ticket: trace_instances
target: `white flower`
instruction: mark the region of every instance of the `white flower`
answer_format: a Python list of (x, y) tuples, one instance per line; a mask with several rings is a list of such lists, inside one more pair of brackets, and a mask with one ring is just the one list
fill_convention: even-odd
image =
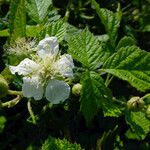
[(60, 80), (60, 77), (64, 78), (65, 77), (69, 78), (73, 78), (73, 72), (74, 64), (71, 55), (67, 54), (65, 54), (61, 56), (59, 56), (59, 46), (56, 37), (46, 37), (46, 38), (40, 41), (37, 47), (37, 54), (38, 56), (40, 61), (36, 62), (27, 58), (20, 62), (21, 63), (17, 66), (9, 66), (10, 70), (12, 74), (18, 73), (19, 75), (23, 75), (23, 84), (22, 89), (24, 97), (31, 98), (32, 96), (35, 100), (39, 100), (42, 99), (44, 95), (45, 96), (47, 100), (54, 104), (57, 104), (61, 102), (59, 101), (63, 101), (69, 97), (70, 92), (70, 88), (68, 84), (64, 81)]
[(59, 57), (61, 58), (55, 63), (55, 66), (60, 73), (64, 76), (66, 77), (73, 78), (73, 72), (72, 68), (74, 68), (73, 60), (71, 56), (72, 55), (66, 54), (63, 55)]
[(59, 50), (59, 47), (58, 42), (56, 37), (46, 37), (46, 38), (40, 41), (37, 47), (38, 49), (37, 54), (38, 52), (39, 57), (41, 57), (43, 59), (47, 56), (57, 55)]
[(27, 58), (26, 58), (22, 61), (21, 62), (18, 66), (9, 66), (9, 68), (12, 74), (18, 73), (20, 75), (27, 75), (35, 71), (39, 68), (39, 64), (38, 64), (35, 62)]

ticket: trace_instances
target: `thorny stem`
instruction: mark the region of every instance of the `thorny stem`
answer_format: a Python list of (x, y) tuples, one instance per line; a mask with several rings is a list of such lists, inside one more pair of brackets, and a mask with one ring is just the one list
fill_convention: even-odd
[(31, 102), (30, 99), (27, 103), (27, 107), (30, 115), (32, 119), (33, 124), (36, 124), (36, 120), (33, 110), (32, 109)]

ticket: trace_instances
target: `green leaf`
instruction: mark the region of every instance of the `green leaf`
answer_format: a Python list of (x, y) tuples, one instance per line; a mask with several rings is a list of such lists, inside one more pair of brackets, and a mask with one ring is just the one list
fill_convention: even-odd
[(82, 150), (82, 149), (79, 144), (74, 143), (74, 144), (71, 143), (65, 139), (60, 140), (62, 139), (57, 139), (50, 136), (49, 136), (42, 145), (41, 150)]
[(131, 139), (135, 139), (140, 140), (146, 139), (145, 138), (150, 131), (150, 120), (145, 117), (145, 113), (141, 112), (126, 112), (126, 120), (127, 124), (129, 124), (131, 128), (132, 129), (130, 129), (126, 132), (126, 136)]
[(5, 30), (1, 30), (0, 33), (0, 37), (8, 37), (9, 36), (9, 32), (8, 29), (3, 29)]
[(26, 0), (26, 8), (29, 15), (35, 22), (40, 23), (44, 20), (48, 12), (48, 8), (49, 8), (51, 4), (52, 6), (52, 0)]
[(94, 0), (92, 0), (92, 4), (95, 8), (96, 11), (102, 22), (105, 27), (105, 29), (107, 33), (109, 36), (110, 41), (113, 47), (114, 45), (115, 47), (115, 43), (117, 38), (117, 32), (120, 25), (121, 17), (122, 16), (121, 13), (120, 9), (117, 13), (113, 13), (112, 11), (102, 8), (100, 8), (99, 4)]
[(26, 33), (26, 15), (25, 4), (25, 0), (12, 0), (10, 4), (10, 33), (11, 41), (12, 41), (18, 38), (19, 37), (25, 37)]
[(0, 133), (2, 133), (5, 126), (6, 121), (7, 121), (5, 117), (4, 116), (0, 116)]
[[(27, 25), (26, 28), (26, 36), (29, 37), (35, 37), (42, 29), (42, 27), (41, 26), (33, 25)], [(10, 35), (8, 29), (3, 29), (5, 30), (1, 30), (0, 33), (0, 37), (9, 37)]]
[(105, 117), (106, 116), (119, 116), (120, 112), (120, 110), (113, 104), (112, 100), (112, 96), (110, 90), (106, 87), (102, 78), (98, 73), (92, 72), (87, 71), (82, 78), (81, 82), (82, 86), (81, 99), (80, 97), (81, 104), (81, 108), (80, 108), (84, 116), (87, 121), (87, 122), (91, 121), (96, 114), (98, 109), (103, 109)]
[(66, 33), (65, 38), (66, 41), (70, 41), (68, 40), (72, 38), (72, 36), (78, 35), (82, 30), (77, 28), (77, 27), (74, 26), (68, 23), (67, 24), (67, 29)]
[(136, 41), (131, 37), (126, 36), (122, 38), (119, 42), (116, 48), (116, 50), (118, 50), (122, 47), (131, 46), (136, 45)]
[(51, 23), (50, 25), (43, 27), (43, 29), (37, 34), (37, 38), (40, 40), (44, 38), (46, 38), (44, 37), (48, 34), (50, 36), (56, 36), (58, 39), (60, 43), (63, 39), (64, 40), (67, 30), (67, 25), (63, 20), (59, 20), (59, 21)]
[(115, 53), (110, 57), (108, 59), (104, 64), (102, 71), (112, 74), (118, 77), (119, 78), (129, 82), (133, 87), (137, 88), (137, 90), (144, 92), (150, 89), (150, 53), (147, 52), (139, 49), (139, 48), (135, 46), (130, 46), (132, 47), (122, 47), (119, 51)]
[(35, 37), (42, 29), (42, 27), (41, 26), (33, 25), (27, 25), (26, 28), (26, 36), (29, 37)]
[(47, 28), (47, 29), (46, 33), (50, 35), (51, 36), (56, 36), (58, 39), (60, 43), (64, 38), (67, 31), (67, 25), (63, 20), (59, 20), (59, 21), (51, 23)]
[(86, 29), (82, 31), (82, 32), (70, 39), (69, 38), (68, 44), (69, 48), (68, 52), (73, 56), (73, 58), (82, 63), (83, 66), (91, 70), (95, 69), (101, 65), (101, 63), (100, 61), (102, 48), (100, 44), (99, 43), (98, 39), (93, 36), (88, 30), (89, 29)]
[[(96, 100), (97, 102), (100, 96), (101, 98), (101, 94), (97, 88), (95, 84), (99, 82), (98, 81), (96, 82), (92, 77), (91, 79), (90, 72), (87, 72), (83, 77), (81, 82), (82, 86), (82, 91), (80, 100), (81, 102), (81, 108), (80, 108), (84, 116), (87, 121), (91, 121), (96, 114), (98, 109), (97, 103)], [(101, 78), (100, 79), (101, 81)]]

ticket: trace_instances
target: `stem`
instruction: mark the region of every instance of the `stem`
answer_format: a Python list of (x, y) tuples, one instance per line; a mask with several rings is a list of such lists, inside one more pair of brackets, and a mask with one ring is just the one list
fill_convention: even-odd
[(67, 22), (69, 18), (70, 13), (70, 9), (69, 11), (70, 7), (71, 3), (72, 5), (72, 0), (69, 0), (68, 4), (67, 5), (65, 14), (64, 19), (65, 22)]
[(13, 107), (18, 103), (19, 103), (22, 98), (22, 96), (18, 95), (17, 96), (17, 97), (12, 100), (8, 101), (9, 102), (0, 103), (0, 107), (6, 107), (10, 108)]
[(8, 94), (11, 95), (20, 95), (22, 97), (23, 96), (21, 91), (18, 91), (8, 90)]
[(113, 78), (114, 77), (110, 75), (112, 74), (107, 74), (107, 77), (105, 83), (105, 84), (107, 88), (108, 86), (112, 80)]
[(36, 119), (33, 111), (32, 108), (30, 100), (27, 102), (27, 106), (28, 110), (33, 122), (33, 124), (36, 124)]
[(150, 96), (150, 93), (149, 93), (144, 96), (140, 98), (143, 100), (148, 97)]
[(126, 106), (126, 102), (121, 101), (116, 99), (117, 98), (113, 98), (113, 101), (120, 103), (122, 105)]

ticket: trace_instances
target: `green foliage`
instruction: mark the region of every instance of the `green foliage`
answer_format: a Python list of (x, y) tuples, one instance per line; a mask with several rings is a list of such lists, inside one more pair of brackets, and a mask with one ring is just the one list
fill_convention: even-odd
[(49, 8), (51, 4), (52, 6), (52, 0), (26, 0), (26, 8), (29, 15), (35, 22), (40, 23), (44, 20), (48, 12), (48, 8)]
[(37, 25), (27, 25), (26, 28), (26, 36), (29, 37), (35, 37), (42, 29), (42, 27)]
[(37, 38), (40, 40), (44, 38), (46, 38), (44, 37), (48, 34), (50, 36), (56, 36), (58, 39), (60, 43), (63, 39), (64, 41), (65, 34), (66, 36), (67, 28), (67, 23), (66, 23), (62, 20), (58, 20), (60, 21), (53, 22), (50, 24), (49, 24), (42, 29), (37, 35)]
[(86, 29), (84, 30), (76, 36), (75, 36), (68, 41), (69, 50), (68, 51), (73, 57), (73, 58), (82, 63), (83, 66), (91, 70), (95, 69), (101, 65), (101, 60), (100, 62), (102, 48), (99, 44), (98, 40), (87, 30), (89, 29)]
[(81, 82), (82, 84), (82, 89), (80, 101), (81, 101), (81, 108), (80, 108), (83, 114), (87, 121), (91, 121), (97, 112), (100, 108), (104, 111), (104, 115), (107, 116), (119, 116), (120, 112), (119, 108), (116, 107), (114, 103), (113, 105), (112, 98), (112, 96), (110, 90), (106, 87), (102, 78), (98, 73), (92, 72), (87, 71), (82, 78)]
[(12, 0), (10, 4), (10, 28), (9, 26), (10, 32), (10, 37), (12, 42), (19, 37), (25, 37), (26, 33), (26, 15), (25, 4), (25, 0)]
[(145, 113), (141, 112), (126, 112), (126, 117), (125, 115), (126, 119), (125, 117), (127, 124), (129, 124), (131, 128), (132, 129), (130, 129), (126, 132), (126, 136), (130, 139), (134, 139), (141, 140), (145, 139), (145, 138), (150, 131), (150, 120), (146, 118)]
[(130, 47), (123, 47), (117, 52), (112, 55), (105, 63), (102, 70), (114, 75), (117, 76), (117, 77), (129, 82), (132, 86), (136, 88), (140, 91), (144, 91), (143, 92), (150, 89), (150, 54), (147, 52), (141, 50), (137, 47), (136, 46), (132, 46)]
[(8, 83), (7, 82), (1, 74), (0, 75), (0, 98), (5, 97), (7, 95), (9, 87), (8, 88)]
[(7, 119), (3, 116), (0, 116), (0, 133), (2, 133), (5, 126), (6, 120)]
[(63, 20), (59, 20), (59, 21), (51, 23), (52, 24), (48, 25), (47, 30), (47, 34), (50, 36), (56, 36), (58, 39), (60, 43), (63, 39), (64, 40), (65, 35), (67, 30), (67, 22), (66, 24)]
[(116, 46), (116, 50), (118, 50), (122, 47), (131, 46), (136, 45), (136, 42), (132, 37), (126, 36), (122, 38), (121, 39), (118, 43), (117, 48)]
[(65, 139), (62, 140), (53, 138), (54, 137), (49, 136), (47, 140), (46, 140), (42, 146), (41, 150), (82, 150), (79, 144), (73, 144), (68, 141)]
[(0, 32), (0, 37), (5, 37), (9, 36), (9, 34), (8, 29), (6, 29), (1, 31)]
[(94, 0), (92, 0), (92, 4), (95, 8), (96, 11), (100, 18), (102, 22), (105, 27), (105, 29), (108, 35), (109, 35), (110, 41), (113, 47), (115, 46), (115, 44), (117, 37), (117, 32), (120, 25), (121, 18), (122, 14), (120, 10), (116, 13), (113, 13), (113, 12), (103, 8), (100, 8), (99, 4)]
[[(22, 100), (18, 101), (16, 107), (0, 110), (3, 113), (9, 116), (7, 121), (4, 116), (0, 116), (0, 133), (3, 137), (0, 137), (0, 149), (39, 149), (41, 144), (48, 135), (53, 135), (56, 137), (62, 137), (78, 142), (86, 149), (109, 149), (111, 146), (113, 150), (122, 149), (149, 149), (149, 143), (150, 123), (150, 93), (141, 93), (150, 90), (150, 53), (142, 50), (134, 45), (138, 44), (143, 49), (149, 51), (148, 32), (150, 31), (149, 18), (150, 11), (149, 0), (120, 1), (116, 13), (109, 10), (116, 10), (118, 2), (113, 0), (107, 1), (100, 1), (100, 5), (98, 4), (99, 0), (86, 0), (82, 1), (78, 0), (70, 0), (69, 1), (61, 0), (0, 0), (0, 35), (2, 52), (0, 58), (2, 58), (1, 71), (1, 75), (5, 77), (0, 79), (0, 98), (2, 98), (1, 107), (4, 102), (8, 107), (7, 103), (14, 103), (18, 93), (17, 91), (14, 96), (8, 89), (17, 90), (21, 90), (22, 86), (22, 76), (17, 74), (12, 75), (9, 69), (9, 65), (18, 65), (26, 56), (38, 63), (37, 56), (35, 55), (36, 48), (30, 47), (27, 54), (25, 45), (29, 46), (26, 40), (35, 39), (37, 43), (48, 35), (57, 37), (60, 44), (60, 49), (71, 54), (74, 59), (74, 79), (63, 78), (72, 88), (72, 92), (66, 101), (57, 105), (52, 105), (46, 102), (44, 98), (40, 101), (36, 101), (32, 100), (32, 109), (36, 118), (36, 124), (31, 124), (29, 114), (25, 111), (27, 101)], [(49, 136), (42, 146), (41, 150), (81, 150), (80, 145), (71, 143), (65, 139), (61, 140)], [(78, 112), (81, 111), (88, 124), (93, 126), (85, 126), (83, 116)], [(21, 42), (16, 45), (18, 39), (25, 39), (22, 46)], [(113, 76), (129, 82), (125, 84)], [(14, 51), (10, 51), (8, 47), (9, 42)], [(124, 135), (124, 129), (130, 127)], [(6, 140), (3, 136), (10, 137)], [(146, 94), (142, 98), (139, 96)], [(85, 26), (89, 27), (83, 30)], [(63, 19), (59, 18), (63, 15)], [(120, 33), (118, 31), (120, 25)], [(140, 144), (136, 143), (140, 140)]]

